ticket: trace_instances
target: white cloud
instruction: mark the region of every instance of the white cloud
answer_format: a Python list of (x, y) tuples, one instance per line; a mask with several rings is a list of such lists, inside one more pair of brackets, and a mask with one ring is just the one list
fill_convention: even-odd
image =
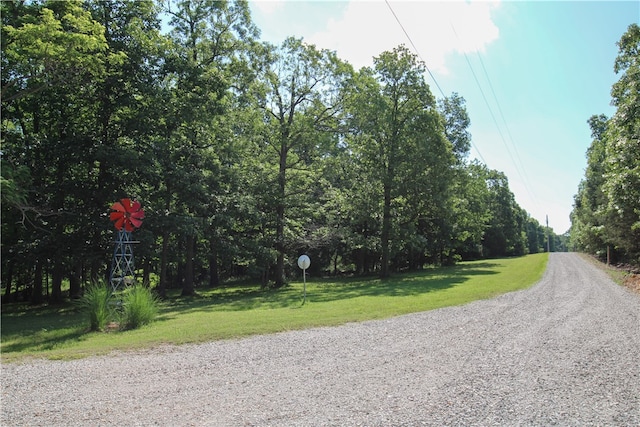
[(278, 10), (283, 8), (285, 4), (285, 0), (253, 0), (251, 3), (252, 6), (254, 6), (262, 13), (266, 15), (270, 15), (274, 14)]
[[(455, 52), (469, 52), (484, 50), (485, 46), (498, 38), (499, 31), (491, 18), (491, 12), (499, 3), (454, 1), (446, 2), (412, 1), (390, 2), (391, 8), (383, 1), (351, 1), (341, 16), (329, 19), (325, 29), (305, 36), (305, 40), (320, 47), (335, 50), (340, 57), (352, 63), (356, 68), (372, 65), (372, 58), (401, 44), (413, 49), (404, 31), (408, 33), (419, 54), (425, 61), (431, 70), (443, 74), (447, 74), (446, 55)], [(402, 26), (398, 25), (394, 12)]]

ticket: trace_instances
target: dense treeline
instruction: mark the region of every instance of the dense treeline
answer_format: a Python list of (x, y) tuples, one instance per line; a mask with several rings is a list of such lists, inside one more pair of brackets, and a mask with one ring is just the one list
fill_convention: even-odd
[(604, 115), (594, 115), (588, 120), (593, 140), (587, 152), (587, 167), (575, 198), (572, 214), (571, 243), (577, 249), (597, 255), (612, 262), (623, 262), (640, 266), (640, 27), (636, 24), (631, 24), (618, 43), (619, 52), (614, 64), (614, 71), (621, 76), (611, 89), (612, 103), (616, 110), (612, 118), (608, 118)]
[[(109, 205), (123, 196), (140, 200), (147, 216), (136, 236), (136, 265), (142, 280), (164, 294), (168, 288), (181, 288), (183, 296), (193, 294), (197, 286), (216, 286), (230, 277), (251, 277), (266, 286), (281, 287), (294, 272), (295, 260), (302, 252), (312, 256), (311, 274), (377, 274), (384, 278), (393, 272), (481, 257), (515, 256), (546, 250), (548, 231), (517, 205), (505, 175), (468, 158), (471, 140), (464, 98), (456, 94), (436, 101), (424, 78), (424, 65), (403, 46), (379, 55), (371, 67), (356, 70), (332, 53), (291, 38), (278, 47), (261, 42), (245, 1), (91, 1), (2, 2), (2, 283), (5, 300), (19, 293), (33, 302), (63, 300), (62, 283), (68, 281), (70, 298), (80, 295), (85, 284), (108, 274), (115, 231), (108, 218)], [(550, 250), (561, 249), (562, 239), (552, 234)]]

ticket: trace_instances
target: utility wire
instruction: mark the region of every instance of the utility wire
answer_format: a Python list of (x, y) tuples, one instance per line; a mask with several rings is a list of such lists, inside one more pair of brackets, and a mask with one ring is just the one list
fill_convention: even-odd
[[(479, 53), (478, 56), (492, 93), (499, 112), (517, 157), (518, 163), (514, 158), (491, 107), (484, 92), (466, 52), (463, 51), (463, 54), (492, 118), (509, 156), (529, 195), (536, 204), (538, 204), (536, 197), (531, 192), (528, 180), (517, 149), (510, 132), (499, 102), (485, 66)], [(393, 9), (389, 1), (385, 0), (385, 2), (416, 53), (425, 66), (428, 73), (443, 97), (446, 98), (444, 93), (427, 64), (424, 60), (409, 34)], [(473, 147), (484, 164), (488, 164), (475, 144), (471, 141)], [(456, 37), (459, 41), (459, 37), (453, 23), (449, 22)]]
[[(446, 96), (432, 73), (427, 64), (420, 54), (420, 53), (407, 31), (393, 9), (389, 1), (385, 0), (385, 2), (410, 43), (416, 53), (421, 61), (425, 64), (426, 69), (430, 76), (433, 81), (444, 99)], [(479, 150), (471, 139), (471, 144), (484, 164), (488, 164), (484, 158)]]
[[(529, 188), (528, 181), (524, 177), (521, 168), (515, 160), (508, 145), (496, 118), (484, 92), (466, 52), (463, 51), (463, 54), (472, 74), (484, 101), (496, 127), (509, 156), (517, 172), (524, 184), (525, 188), (532, 200), (536, 200), (532, 194)], [(452, 22), (450, 24), (452, 29), (456, 37), (459, 39), (459, 37)], [(496, 103), (499, 105), (496, 97)]]
[(490, 78), (483, 61), (480, 52), (476, 51), (477, 55), (490, 88), (497, 107), (498, 111), (506, 130), (507, 136), (513, 147), (518, 162), (524, 175), (525, 181), (525, 185), (529, 194), (532, 198), (537, 205), (538, 203), (537, 198), (529, 190), (528, 186), (529, 178), (524, 167), (516, 145), (511, 134), (509, 127), (499, 103)]
[(427, 70), (432, 79), (439, 90), (443, 98), (446, 97), (443, 91), (427, 65), (426, 61), (424, 61), (419, 52), (408, 33), (399, 19), (388, 0), (384, 0), (396, 20), (406, 36), (414, 50), (422, 62), (424, 63)]

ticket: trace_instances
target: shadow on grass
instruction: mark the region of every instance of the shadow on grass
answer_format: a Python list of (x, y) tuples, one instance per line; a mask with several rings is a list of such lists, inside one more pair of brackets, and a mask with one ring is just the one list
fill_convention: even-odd
[[(493, 268), (499, 264), (488, 262), (480, 262), (467, 265), (462, 265), (394, 275), (387, 279), (369, 278), (327, 279), (310, 279), (307, 283), (307, 298), (315, 302), (328, 302), (363, 297), (387, 296), (398, 297), (419, 295), (449, 288), (463, 283), (475, 276), (498, 274)], [(172, 319), (172, 313), (204, 311), (243, 311), (261, 308), (298, 308), (302, 302), (302, 284), (296, 281), (293, 285), (276, 290), (263, 289), (249, 286), (232, 286), (200, 291), (198, 296), (190, 297), (170, 297), (164, 302), (160, 321)]]
[[(410, 273), (394, 276), (385, 280), (377, 279), (371, 279), (367, 281), (359, 281), (349, 285), (332, 283), (321, 285), (313, 290), (314, 301), (329, 301), (370, 296), (389, 296), (393, 297), (416, 296), (453, 287), (469, 280), (474, 276), (496, 274), (496, 272), (488, 269), (493, 265), (487, 262), (483, 265), (475, 265), (471, 268), (457, 267), (436, 269), (426, 272)], [(482, 269), (484, 266), (487, 270)]]
[(33, 352), (51, 349), (65, 345), (69, 342), (81, 340), (86, 333), (88, 322), (86, 315), (79, 311), (75, 305), (70, 303), (65, 305), (32, 307), (25, 304), (7, 304), (2, 306), (2, 329), (1, 333), (2, 341), (1, 349), (2, 353), (21, 352)]
[[(463, 284), (475, 276), (498, 274), (494, 268), (499, 264), (488, 262), (478, 262), (451, 267), (431, 269), (420, 272), (398, 274), (384, 280), (375, 278), (321, 279), (311, 278), (307, 283), (307, 299), (315, 303), (346, 300), (354, 298), (383, 296), (390, 297), (415, 296), (442, 290)], [(25, 352), (37, 352), (66, 346), (70, 342), (86, 339), (88, 321), (77, 307), (70, 303), (63, 306), (30, 307), (24, 304), (7, 305), (2, 307), (2, 353)], [(302, 283), (298, 281), (291, 285), (277, 290), (265, 290), (257, 286), (231, 285), (209, 290), (199, 290), (199, 295), (191, 297), (178, 297), (178, 290), (170, 291), (168, 299), (161, 303), (159, 317), (155, 320), (161, 322), (170, 320), (181, 314), (194, 312), (229, 311), (243, 311), (255, 309), (300, 308), (302, 303)]]
[(52, 331), (49, 333), (27, 336), (18, 338), (9, 344), (2, 344), (2, 353), (23, 352), (35, 352), (51, 350), (59, 347), (63, 347), (70, 342), (76, 342), (83, 339), (86, 335), (86, 329), (79, 327), (63, 333)]

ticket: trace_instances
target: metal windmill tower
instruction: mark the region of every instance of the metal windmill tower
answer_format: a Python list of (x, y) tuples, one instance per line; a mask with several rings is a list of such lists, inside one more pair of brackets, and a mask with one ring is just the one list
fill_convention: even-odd
[(109, 279), (111, 293), (114, 294), (119, 291), (134, 283), (135, 277), (135, 270), (133, 250), (132, 244), (139, 243), (132, 240), (132, 232), (141, 226), (144, 213), (139, 202), (125, 198), (115, 203), (111, 207), (110, 220), (114, 222), (114, 226), (118, 231), (116, 238), (114, 251)]

